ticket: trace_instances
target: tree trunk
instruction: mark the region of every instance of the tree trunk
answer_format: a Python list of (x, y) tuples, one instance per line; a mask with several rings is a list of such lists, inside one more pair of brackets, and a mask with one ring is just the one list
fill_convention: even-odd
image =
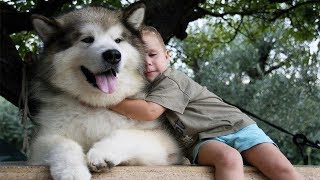
[(9, 101), (13, 104), (17, 106), (18, 105), (19, 95), (21, 90), (22, 70), (22, 62), (17, 50), (16, 51), (15, 45), (12, 41), (5, 29), (1, 28), (0, 43), (1, 50), (0, 57), (0, 94)]

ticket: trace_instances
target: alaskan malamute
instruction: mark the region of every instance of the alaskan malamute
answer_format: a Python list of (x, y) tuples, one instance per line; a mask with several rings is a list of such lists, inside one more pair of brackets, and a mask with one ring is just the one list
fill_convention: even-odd
[(30, 99), (38, 105), (33, 116), (34, 121), (40, 126), (31, 146), (30, 163), (48, 165), (54, 179), (90, 179), (91, 175), (89, 170), (98, 171), (118, 165), (165, 165), (176, 164), (180, 159), (179, 149), (175, 141), (165, 130), (161, 129), (159, 121), (147, 122), (140, 122), (126, 118), (106, 108), (109, 106), (115, 104), (126, 98), (141, 92), (146, 82), (143, 76), (144, 66), (144, 50), (139, 31), (143, 23), (145, 7), (142, 3), (129, 6), (122, 11), (114, 11), (99, 7), (90, 7), (68, 13), (52, 19), (37, 15), (33, 16), (32, 21), (35, 29), (45, 44), (41, 58), (34, 65), (31, 76)]

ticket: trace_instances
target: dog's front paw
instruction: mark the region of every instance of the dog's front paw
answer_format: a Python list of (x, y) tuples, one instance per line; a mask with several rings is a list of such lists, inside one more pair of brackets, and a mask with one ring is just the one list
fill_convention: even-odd
[(85, 166), (72, 166), (74, 167), (69, 167), (64, 169), (58, 170), (53, 167), (50, 168), (51, 174), (53, 179), (56, 180), (89, 180), (91, 179), (91, 175), (87, 167)]
[(109, 170), (116, 165), (120, 164), (120, 160), (115, 158), (117, 157), (112, 154), (110, 154), (105, 151), (100, 151), (97, 149), (93, 148), (89, 150), (89, 151), (87, 154), (87, 159), (88, 165), (90, 169), (91, 170), (95, 172), (99, 172), (103, 170)]

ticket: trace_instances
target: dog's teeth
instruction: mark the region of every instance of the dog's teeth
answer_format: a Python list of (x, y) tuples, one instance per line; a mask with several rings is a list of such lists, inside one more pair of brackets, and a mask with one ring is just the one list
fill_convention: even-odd
[(117, 72), (116, 74), (115, 70), (111, 69), (111, 73), (116, 77), (117, 77)]

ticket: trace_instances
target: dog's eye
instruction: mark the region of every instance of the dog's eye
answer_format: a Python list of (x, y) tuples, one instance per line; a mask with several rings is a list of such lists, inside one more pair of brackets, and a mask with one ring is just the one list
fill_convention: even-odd
[(81, 40), (82, 42), (87, 43), (93, 43), (94, 41), (94, 37), (90, 36), (87, 37)]
[(114, 42), (119, 43), (123, 41), (123, 39), (119, 38), (118, 38), (114, 40), (116, 41)]

